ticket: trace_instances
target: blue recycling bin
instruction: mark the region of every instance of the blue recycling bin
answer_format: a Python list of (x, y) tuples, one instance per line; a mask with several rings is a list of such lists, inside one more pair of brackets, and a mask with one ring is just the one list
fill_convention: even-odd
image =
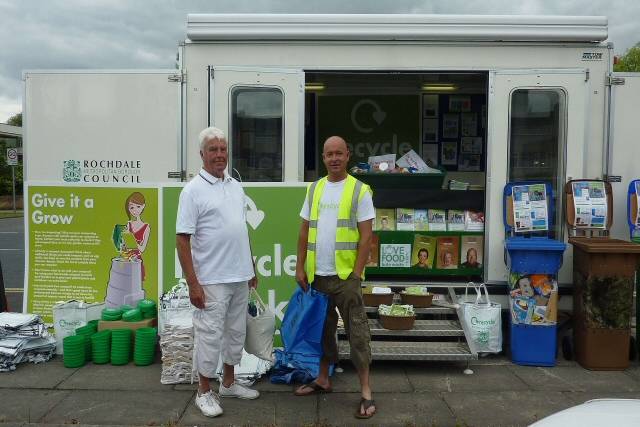
[[(510, 237), (505, 238), (505, 262), (510, 272), (521, 275), (534, 274), (544, 274), (556, 277), (561, 266), (566, 244), (548, 237), (549, 231), (553, 229), (554, 210), (553, 191), (550, 183), (535, 181), (525, 181), (506, 184), (503, 195), (503, 218), (505, 226), (505, 234)], [(555, 366), (557, 349), (557, 324), (536, 325), (521, 323), (515, 323), (510, 315), (510, 331), (511, 335), (510, 344), (512, 362), (520, 365), (543, 366)], [(508, 200), (514, 196), (513, 187), (537, 184), (544, 184), (546, 193), (548, 230), (526, 232), (515, 236), (513, 220), (508, 215)]]

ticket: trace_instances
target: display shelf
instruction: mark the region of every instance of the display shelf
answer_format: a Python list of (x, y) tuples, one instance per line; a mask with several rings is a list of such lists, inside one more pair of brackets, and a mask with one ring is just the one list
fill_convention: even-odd
[(478, 210), (483, 211), (485, 202), (485, 190), (452, 190), (437, 188), (422, 188), (418, 191), (404, 187), (393, 188), (383, 188), (373, 187), (373, 203), (376, 208), (394, 208), (443, 209)]
[[(455, 309), (451, 308), (443, 307), (431, 306), (433, 307), (421, 308), (415, 308), (414, 306), (414, 311), (416, 315), (423, 315), (421, 314), (430, 315), (455, 315)], [(365, 312), (374, 314), (378, 312), (378, 307), (373, 307), (367, 306), (365, 308)]]
[(376, 189), (396, 189), (400, 188), (409, 189), (438, 189), (442, 188), (443, 183), (446, 173), (442, 170), (441, 173), (377, 173), (367, 173), (353, 174), (354, 177)]
[[(366, 267), (366, 275), (379, 277), (384, 276), (412, 276), (418, 278), (430, 277), (481, 276), (483, 271), (482, 267), (478, 268), (463, 268), (462, 266), (454, 269), (441, 269), (435, 268), (435, 263), (433, 268), (429, 269), (425, 269), (417, 267)], [(434, 237), (445, 236), (483, 236), (485, 232), (479, 231), (472, 232), (454, 231), (374, 231), (379, 237), (379, 244), (409, 244), (413, 245), (416, 234)], [(462, 259), (459, 254), (458, 259)]]
[(484, 236), (484, 231), (436, 231), (404, 230), (374, 230), (374, 233), (378, 234), (381, 243), (413, 243), (413, 238), (416, 234), (434, 237), (445, 236)]
[(482, 276), (482, 268), (458, 268), (449, 270), (445, 270), (436, 268), (427, 269), (416, 267), (367, 267), (365, 271), (367, 277), (374, 276), (378, 277), (387, 276), (406, 276), (426, 278), (445, 277), (471, 277)]

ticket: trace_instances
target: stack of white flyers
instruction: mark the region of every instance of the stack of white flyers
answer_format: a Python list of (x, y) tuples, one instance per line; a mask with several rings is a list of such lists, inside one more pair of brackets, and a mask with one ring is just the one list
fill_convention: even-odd
[(607, 209), (608, 211), (606, 193), (604, 182), (598, 181), (581, 181), (572, 183), (572, 187), (575, 210), (575, 219), (573, 225), (577, 228), (597, 228), (602, 229), (606, 228)]
[(546, 188), (544, 184), (533, 184), (529, 185), (514, 186), (512, 190), (514, 225), (514, 231), (517, 233), (543, 231), (547, 231), (549, 227), (548, 220), (548, 213), (546, 193)]
[(55, 353), (56, 343), (55, 338), (49, 336), (46, 327), (39, 316), (34, 314), (4, 312), (0, 314), (0, 372), (10, 371), (16, 369), (16, 365), (23, 362), (29, 362), (38, 363), (46, 361), (52, 358)]

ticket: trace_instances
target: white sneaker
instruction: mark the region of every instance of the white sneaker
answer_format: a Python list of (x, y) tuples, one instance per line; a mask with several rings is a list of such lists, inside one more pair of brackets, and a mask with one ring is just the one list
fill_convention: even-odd
[(257, 390), (254, 390), (238, 383), (234, 382), (231, 386), (227, 388), (220, 382), (219, 395), (222, 397), (236, 397), (242, 399), (246, 399), (250, 400), (257, 399), (260, 394)]
[(209, 417), (215, 417), (221, 415), (223, 412), (218, 396), (213, 393), (212, 391), (202, 394), (198, 391), (196, 396), (195, 401), (196, 406), (200, 409), (203, 415)]

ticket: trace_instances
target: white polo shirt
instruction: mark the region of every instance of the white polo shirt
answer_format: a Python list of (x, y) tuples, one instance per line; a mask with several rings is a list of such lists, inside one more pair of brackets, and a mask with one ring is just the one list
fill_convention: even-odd
[(191, 234), (191, 250), (195, 272), (199, 282), (204, 285), (245, 281), (251, 279), (254, 275), (245, 216), (245, 195), (240, 183), (225, 173), (222, 179), (217, 178), (202, 169), (183, 189), (180, 195), (176, 225), (176, 234)]

